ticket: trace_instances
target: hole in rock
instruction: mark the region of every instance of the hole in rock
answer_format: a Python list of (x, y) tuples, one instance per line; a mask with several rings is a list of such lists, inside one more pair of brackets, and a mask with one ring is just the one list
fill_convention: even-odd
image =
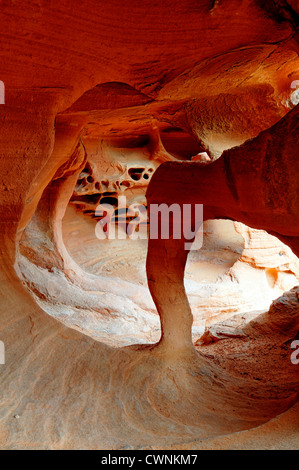
[[(3, 333), (12, 340), (7, 349), (1, 417), (0, 442), (9, 441), (11, 446), (59, 447), (132, 449), (173, 448), (223, 447), (286, 446), (279, 439), (286, 428), (286, 439), (295, 442), (298, 420), (295, 414), (283, 416), (263, 427), (259, 425), (290, 408), (298, 399), (298, 371), (290, 362), (290, 339), (298, 338), (298, 289), (271, 304), (298, 283), (298, 263), (286, 246), (266, 233), (228, 219), (206, 220), (203, 225), (203, 245), (189, 254), (183, 281), (193, 316), (192, 347), (190, 333), (192, 320), (181, 280), (176, 278), (183, 258), (182, 252), (172, 252), (169, 244), (156, 253), (153, 280), (159, 294), (155, 299), (163, 320), (163, 340), (155, 347), (161, 336), (160, 319), (148, 289), (146, 274), (147, 239), (142, 237), (148, 230), (146, 191), (151, 180), (161, 200), (200, 196), (214, 208), (206, 214), (251, 220), (254, 226), (279, 227), (278, 219), (283, 219), (281, 236), (298, 235), (296, 223), (296, 183), (290, 184), (296, 170), (298, 139), (298, 114), (290, 110), (281, 126), (286, 100), (280, 91), (298, 68), (295, 19), (287, 5), (296, 1), (192, 2), (148, 2), (117, 2), (78, 2), (72, 14), (63, 2), (47, 11), (42, 1), (31, 22), (28, 9), (10, 15), (5, 1), (5, 20), (14, 19), (7, 29), (11, 40), (5, 43), (5, 75), (9, 89), (8, 106), (3, 107), (1, 154), (3, 177), (3, 244), (9, 252), (4, 260), (4, 284), (13, 282), (9, 295), (22, 299), (22, 286), (16, 284), (16, 273), (39, 307), (62, 323), (85, 334), (85, 338), (43, 315), (27, 295), (22, 306), (9, 302), (11, 311), (4, 312)], [(227, 153), (223, 162), (211, 159), (249, 139), (243, 147)], [(299, 100), (295, 90), (286, 103), (290, 106)], [(113, 206), (111, 211), (96, 212), (99, 204)], [(14, 52), (26, 48), (26, 54), (16, 58)], [(254, 207), (260, 194), (264, 207)], [(154, 173), (165, 161), (164, 172)], [(165, 268), (164, 260), (169, 253), (171, 260)], [(255, 224), (250, 211), (261, 220)], [(65, 34), (59, 25), (66, 24)]]
[(205, 148), (200, 144), (196, 138), (182, 129), (178, 128), (165, 128), (161, 133), (161, 141), (167, 152), (179, 159), (186, 160), (190, 160), (192, 156), (205, 151)]
[(131, 178), (135, 181), (139, 181), (141, 177), (144, 170), (144, 168), (130, 168), (128, 172)]
[[(272, 301), (286, 290), (296, 285), (296, 276), (282, 272), (282, 285), (277, 284), (277, 269), (256, 267), (261, 258), (263, 262), (268, 252), (267, 248), (268, 234), (265, 234), (265, 239), (256, 250), (246, 247), (247, 227), (237, 230), (234, 222), (229, 220), (210, 220), (203, 223), (203, 244), (200, 250), (190, 251), (185, 271), (185, 286), (193, 314), (193, 334), (195, 342), (203, 333), (205, 328), (217, 323), (229, 320), (232, 316), (250, 312), (258, 312), (267, 311)], [(83, 214), (81, 210), (69, 203), (63, 222), (63, 235), (66, 246), (74, 260), (87, 272), (110, 279), (119, 279), (147, 289), (146, 270), (147, 240), (113, 239), (98, 240), (96, 233), (97, 219), (91, 219)], [(116, 231), (121, 231), (124, 235), (124, 221), (128, 223), (139, 214), (128, 213), (127, 208), (116, 208), (113, 219), (116, 223)], [(149, 296), (144, 308), (150, 310), (152, 306)], [(256, 236), (259, 243), (261, 236), (258, 231)], [(141, 225), (134, 230), (137, 234)], [(277, 254), (280, 250), (278, 241)], [(248, 290), (248, 282), (252, 288)], [(117, 225), (118, 222), (122, 222), (121, 226)]]
[[(61, 177), (53, 180), (45, 190), (35, 214), (25, 231), (21, 244), (19, 265), (23, 280), (42, 309), (68, 326), (111, 346), (158, 343), (160, 336), (160, 321), (147, 287), (146, 271), (147, 239), (130, 239), (123, 237), (134, 217), (142, 218), (142, 210), (147, 204), (145, 197), (148, 182), (143, 180), (157, 168), (146, 151), (135, 147), (127, 149), (85, 141), (89, 162), (79, 174), (77, 184), (67, 188), (67, 178)], [(171, 386), (175, 383), (180, 394), (186, 390), (194, 394), (197, 410), (209, 408), (214, 399), (219, 400), (209, 420), (213, 423), (211, 434), (225, 433), (232, 426), (223, 419), (215, 426), (215, 418), (223, 409), (222, 380), (233, 393), (225, 394), (224, 404), (233, 408), (229, 412), (235, 417), (234, 389), (236, 380), (230, 378), (232, 367), (241, 368), (238, 386), (242, 391), (244, 376), (242, 366), (247, 359), (246, 353), (253, 345), (249, 343), (245, 352), (237, 353), (237, 359), (242, 355), (242, 365), (232, 360), (226, 350), (221, 351), (222, 339), (235, 335), (241, 342), (244, 338), (230, 327), (249, 313), (255, 318), (259, 313), (268, 311), (271, 301), (297, 282), (285, 260), (285, 248), (268, 235), (229, 220), (208, 220), (203, 225), (203, 245), (199, 250), (191, 251), (186, 265), (184, 283), (193, 316), (193, 341), (205, 358), (205, 369), (190, 367), (185, 364), (188, 374), (176, 377)], [(270, 392), (262, 400), (248, 421), (238, 410), (234, 429), (245, 429), (259, 424), (288, 407), (294, 397), (290, 395), (277, 409), (264, 411)], [(200, 426), (200, 413), (181, 413), (180, 406), (174, 406), (172, 419), (196, 426)], [(114, 230), (95, 215), (98, 203), (113, 205)], [(187, 158), (203, 150), (192, 145), (187, 152), (177, 153), (178, 158)], [(197, 397), (202, 378), (208, 376), (214, 386), (204, 384), (199, 401)], [(280, 272), (271, 265), (274, 255), (281, 260)], [(143, 219), (141, 224), (136, 226), (135, 233), (140, 234), (148, 221)], [(161, 389), (157, 399), (155, 388), (151, 393), (151, 400), (161, 402)], [(60, 227), (59, 213), (64, 206), (66, 210)], [(216, 366), (209, 346), (215, 344)], [(123, 195), (126, 200), (126, 207), (117, 207)], [(221, 391), (214, 385), (216, 372)], [(222, 337), (216, 328), (226, 326)], [(164, 134), (174, 136), (182, 131), (171, 131)], [(249, 407), (246, 394), (244, 408)], [(227, 404), (227, 395), (231, 396), (231, 402)], [(132, 184), (126, 184), (130, 176)], [(252, 394), (256, 393), (254, 383)]]
[[(40, 264), (49, 270), (42, 275), (52, 278), (44, 282), (55, 295), (50, 295), (51, 301), (42, 303), (45, 310), (68, 324), (99, 340), (114, 344), (150, 343), (158, 341), (160, 336), (160, 325), (158, 316), (147, 287), (146, 270), (147, 240), (142, 238), (147, 228), (146, 205), (145, 195), (149, 179), (160, 164), (153, 160), (144, 135), (139, 138), (121, 137), (113, 140), (85, 137), (84, 144), (87, 161), (78, 175), (77, 183), (68, 189), (69, 197), (65, 199), (67, 179), (63, 177), (54, 179), (45, 190), (38, 209), (27, 232), (22, 248), (22, 255), (34, 258), (38, 245), (42, 247), (39, 251)], [(193, 316), (193, 338), (196, 342), (207, 327), (243, 313), (266, 311), (273, 300), (296, 284), (296, 275), (286, 263), (285, 250), (273, 237), (229, 220), (209, 220), (203, 224), (203, 244), (201, 249), (189, 252), (184, 281)], [(183, 129), (172, 128), (161, 132), (161, 138), (168, 150), (177, 149), (178, 158), (188, 158), (203, 150)], [(45, 224), (57, 211), (45, 218), (42, 212), (52, 210), (48, 203), (49, 198), (57, 198), (57, 207), (65, 203), (66, 209), (62, 222), (62, 240), (58, 223), (52, 224), (50, 232)], [(99, 204), (108, 204), (114, 208), (109, 216), (114, 226), (103, 220), (108, 214), (95, 212)], [(107, 311), (111, 311), (118, 326), (107, 330), (106, 321)], [(278, 256), (281, 268), (273, 269), (273, 256)], [(41, 287), (40, 297), (45, 299), (48, 294)], [(136, 325), (132, 328), (132, 301), (134, 306), (133, 318)], [(127, 236), (135, 232), (138, 236), (134, 239)], [(124, 197), (125, 207), (118, 205)], [(111, 299), (115, 302), (114, 307), (108, 306)], [(42, 257), (44, 249), (51, 252)], [(69, 306), (68, 299), (72, 299), (73, 304)], [(270, 255), (267, 246), (272, 246)], [(50, 234), (53, 229), (59, 232)]]
[(98, 194), (90, 194), (86, 195), (81, 195), (83, 196), (77, 195), (72, 197), (72, 201), (76, 203), (81, 203), (92, 204), (94, 205), (98, 203), (100, 199), (101, 196)]
[(104, 196), (106, 197), (101, 198), (100, 203), (103, 204), (107, 204), (113, 206), (117, 206), (118, 200), (117, 198), (109, 196)]
[[(239, 258), (244, 247), (244, 241), (241, 235), (236, 232), (233, 222), (225, 220), (209, 221), (204, 223), (204, 230), (203, 245), (201, 249), (190, 253), (185, 273), (185, 284), (194, 316), (194, 334), (198, 335), (203, 332), (205, 321), (209, 324), (228, 318), (232, 313), (243, 312), (242, 304), (244, 300), (240, 291), (240, 286), (233, 285), (229, 272)], [(96, 236), (96, 226), (98, 221), (85, 216), (82, 211), (69, 204), (63, 221), (63, 236), (67, 249), (76, 262), (87, 272), (96, 275), (129, 282), (133, 285), (147, 287), (146, 274), (145, 270), (147, 250), (147, 240), (113, 239), (99, 240)], [(115, 209), (114, 215), (116, 221), (128, 217), (126, 208)], [(148, 296), (147, 310), (152, 308), (151, 300)], [(220, 293), (223, 306), (218, 302)], [(123, 225), (120, 229), (117, 225), (118, 230), (123, 230)], [(123, 294), (127, 295), (124, 287)], [(140, 227), (136, 227), (137, 234)], [(221, 284), (221, 277), (225, 278)], [(235, 287), (235, 292), (230, 291)], [(235, 294), (239, 292), (239, 297)]]

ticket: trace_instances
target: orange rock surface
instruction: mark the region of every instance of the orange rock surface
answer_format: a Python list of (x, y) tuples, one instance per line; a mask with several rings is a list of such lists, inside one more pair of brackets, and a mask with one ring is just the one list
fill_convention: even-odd
[[(299, 233), (298, 218), (298, 91), (299, 87), (298, 4), (292, 0), (233, 0), (229, 2), (201, 0), (165, 1), (30, 1), (1, 3), (0, 15), (0, 79), (5, 87), (5, 100), (0, 99), (1, 237), (0, 289), (1, 299), (0, 340), (5, 346), (5, 364), (0, 364), (0, 447), (4, 449), (242, 449), (299, 448), (298, 365), (291, 363), (292, 343), (298, 338), (299, 322), (298, 274)], [(95, 234), (97, 205), (106, 201), (116, 208), (121, 195), (137, 210), (142, 203), (204, 203), (203, 248), (188, 255), (175, 240), (149, 240), (131, 240), (98, 240)], [(133, 217), (120, 210), (112, 215), (127, 224)], [(146, 277), (146, 255), (149, 289)]]

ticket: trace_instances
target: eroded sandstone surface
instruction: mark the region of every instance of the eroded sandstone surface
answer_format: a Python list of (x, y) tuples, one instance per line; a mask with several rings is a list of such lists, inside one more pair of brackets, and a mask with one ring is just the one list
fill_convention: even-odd
[[(291, 363), (292, 343), (298, 339), (299, 321), (298, 265), (299, 241), (298, 91), (299, 87), (298, 5), (296, 1), (275, 0), (149, 2), (95, 1), (1, 2), (0, 80), (5, 84), (5, 104), (0, 104), (1, 226), (1, 307), (0, 340), (5, 344), (5, 364), (0, 364), (0, 447), (6, 449), (88, 449), (185, 448), (190, 449), (299, 448), (298, 409), (299, 365)], [(195, 251), (182, 250), (182, 240), (101, 239), (97, 236), (103, 215), (97, 207), (108, 204), (112, 207), (111, 215), (121, 234), (149, 203), (204, 204), (203, 246)], [(144, 211), (143, 230), (148, 231), (152, 218)], [(126, 199), (126, 206), (119, 209), (120, 198)]]

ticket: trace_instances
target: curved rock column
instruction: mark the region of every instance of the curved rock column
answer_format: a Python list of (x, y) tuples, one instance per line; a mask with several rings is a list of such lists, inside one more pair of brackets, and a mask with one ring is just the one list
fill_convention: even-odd
[[(276, 125), (240, 147), (225, 152), (216, 162), (206, 165), (196, 162), (180, 163), (164, 163), (158, 168), (149, 185), (147, 195), (150, 212), (150, 225), (153, 221), (152, 210), (155, 204), (178, 204), (182, 208), (185, 203), (194, 204), (199, 203), (204, 204), (203, 220), (218, 218), (230, 218), (254, 227), (266, 230), (280, 238), (298, 254), (299, 226), (298, 200), (299, 196), (298, 186), (299, 166), (297, 156), (298, 117), (299, 109), (294, 109)], [(184, 238), (163, 240), (160, 232), (158, 239), (149, 241), (147, 264), (147, 274), (149, 287), (161, 318), (162, 332), (161, 344), (172, 350), (188, 348), (192, 346), (191, 336), (192, 316), (183, 283), (187, 254)], [(288, 193), (279, 194), (287, 184)]]

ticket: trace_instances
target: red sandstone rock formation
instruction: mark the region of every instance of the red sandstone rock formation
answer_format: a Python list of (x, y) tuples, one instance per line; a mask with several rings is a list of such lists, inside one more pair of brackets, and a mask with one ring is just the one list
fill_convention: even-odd
[[(267, 231), (277, 236), (288, 244), (293, 250), (295, 254), (299, 255), (299, 206), (298, 202), (299, 194), (298, 180), (299, 176), (299, 167), (297, 158), (298, 144), (297, 139), (299, 122), (298, 117), (299, 109), (296, 108), (269, 130), (263, 132), (257, 137), (239, 147), (225, 152), (215, 163), (204, 166), (196, 162), (178, 163), (166, 163), (159, 168), (154, 175), (147, 193), (147, 197), (150, 205), (166, 203), (170, 206), (178, 203), (182, 208), (185, 203), (195, 204), (199, 203), (204, 205), (204, 220), (222, 218), (230, 218)], [(187, 238), (182, 237), (177, 239), (172, 234), (172, 239), (150, 239), (147, 263), (147, 272), (150, 289), (161, 317), (162, 331), (161, 344), (174, 349), (192, 345), (191, 329), (192, 316), (183, 284), (184, 271), (188, 252), (185, 246)], [(283, 187), (288, 187), (288, 192), (280, 193)]]
[[(296, 84), (299, 78), (297, 3), (289, 0), (211, 2), (206, 0), (171, 2), (95, 2), (91, 0), (62, 2), (2, 2), (0, 14), (1, 29), (0, 79), (5, 85), (5, 104), (0, 104), (1, 228), (1, 310), (0, 339), (6, 346), (6, 364), (0, 364), (1, 391), (0, 440), (1, 448), (131, 448), (152, 446), (159, 448), (277, 448), (298, 447), (298, 369), (289, 361), (291, 341), (298, 335), (298, 295), (296, 287), (273, 303), (269, 311), (258, 315), (244, 294), (240, 292), (231, 312), (224, 300), (228, 289), (244, 291), (249, 268), (256, 272), (250, 280), (269, 279), (269, 285), (259, 290), (261, 296), (288, 288), (298, 283), (297, 261), (289, 249), (277, 241), (270, 257), (273, 241), (252, 229), (266, 229), (298, 253), (298, 117)], [(145, 286), (139, 280), (145, 279), (144, 250), (139, 264), (124, 257), (124, 267), (116, 275), (88, 273), (80, 264), (92, 232), (72, 242), (79, 262), (75, 262), (68, 249), (71, 244), (69, 215), (75, 204), (85, 211), (94, 211), (94, 199), (124, 194), (136, 202), (143, 200), (149, 180), (148, 201), (204, 202), (206, 218), (230, 218), (254, 228), (235, 225), (246, 241), (241, 244), (230, 224), (229, 260), (213, 293), (211, 285), (199, 292), (189, 278), (189, 299), (194, 313), (203, 292), (208, 329), (204, 335), (196, 333), (191, 342), (191, 310), (182, 284), (186, 255), (168, 240), (167, 257), (160, 241), (150, 245), (148, 269), (151, 288), (162, 322), (163, 340), (159, 347), (159, 318)], [(218, 241), (208, 244), (201, 267), (212, 268), (206, 253), (213, 248), (214, 259), (223, 259), (225, 250), (219, 241), (225, 225), (209, 225), (204, 230)], [(80, 213), (75, 222), (79, 233), (88, 217)], [(108, 260), (117, 245), (105, 243)], [(91, 263), (98, 257), (96, 244), (92, 246)], [(209, 157), (200, 163), (197, 156), (206, 152)], [(252, 251), (248, 240), (260, 240)], [(118, 349), (114, 347), (135, 343), (144, 344)], [(199, 261), (190, 257), (190, 270)], [(259, 251), (264, 242), (268, 251)]]

